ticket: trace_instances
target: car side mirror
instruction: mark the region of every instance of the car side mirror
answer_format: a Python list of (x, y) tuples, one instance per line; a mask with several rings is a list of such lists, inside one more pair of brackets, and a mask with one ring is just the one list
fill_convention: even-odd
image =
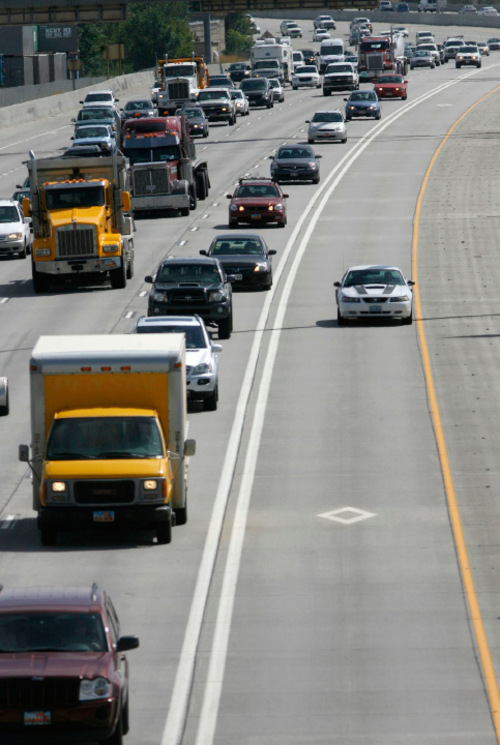
[(117, 640), (116, 651), (121, 652), (133, 649), (139, 647), (139, 638), (136, 636), (122, 636)]
[(153, 284), (153, 277), (150, 275), (146, 275), (144, 279), (145, 282), (151, 284)]
[(268, 255), (274, 255), (278, 252), (274, 249), (270, 249), (268, 252)]
[(341, 283), (338, 281), (334, 282), (333, 285), (335, 287), (339, 287), (339, 288), (341, 287)]
[(229, 274), (225, 276), (228, 282), (232, 283), (237, 281), (236, 276), (233, 274)]
[(230, 194), (226, 194), (226, 198), (228, 199), (232, 199), (232, 195)]
[(321, 159), (322, 157), (322, 155), (320, 154), (315, 154), (315, 158), (317, 159)]
[(221, 344), (215, 343), (211, 343), (211, 347), (213, 352), (220, 352), (223, 350), (223, 346)]
[(205, 256), (209, 256), (208, 252), (205, 250), (203, 249), (199, 251), (200, 254)]
[(269, 157), (268, 155), (268, 159), (273, 160), (275, 159), (275, 156), (274, 155), (270, 155)]
[(289, 198), (289, 195), (287, 194), (283, 194), (283, 198)]
[(407, 84), (408, 84), (408, 80), (405, 80), (404, 83)]
[(409, 286), (414, 286), (416, 284), (415, 281), (411, 280), (408, 280), (407, 283)]
[(305, 123), (310, 123), (310, 120), (305, 120)]

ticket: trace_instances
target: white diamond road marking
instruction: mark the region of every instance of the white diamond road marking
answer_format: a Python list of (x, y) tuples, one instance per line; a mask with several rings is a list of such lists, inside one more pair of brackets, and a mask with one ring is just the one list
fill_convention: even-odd
[(319, 514), (318, 517), (342, 523), (348, 525), (376, 516), (376, 513), (372, 513), (367, 511), (347, 506), (340, 509)]

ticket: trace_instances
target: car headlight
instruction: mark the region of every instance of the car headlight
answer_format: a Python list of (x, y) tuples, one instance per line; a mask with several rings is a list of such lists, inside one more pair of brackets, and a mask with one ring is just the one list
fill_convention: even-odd
[(21, 239), (22, 237), (22, 233), (18, 232), (14, 233), (12, 233), (8, 235), (8, 239), (13, 240)]
[(212, 364), (210, 363), (200, 363), (193, 368), (192, 372), (197, 375), (206, 374), (210, 373), (212, 370)]
[(308, 167), (314, 169), (318, 168), (318, 163), (314, 161), (312, 161), (308, 163)]
[(79, 701), (87, 701), (97, 699), (105, 699), (110, 697), (112, 691), (112, 687), (110, 681), (103, 677), (99, 677), (92, 680), (86, 679), (81, 680), (80, 684), (79, 697)]
[(253, 270), (255, 272), (265, 271), (267, 270), (267, 266), (266, 262), (258, 262), (255, 266)]
[(271, 211), (281, 211), (284, 209), (284, 205), (281, 203), (279, 203), (275, 205), (269, 205), (268, 210)]
[(368, 107), (370, 111), (371, 110), (374, 110), (375, 108), (376, 107), (372, 105)]
[(166, 292), (158, 291), (153, 291), (152, 295), (152, 299), (156, 302), (159, 302), (164, 303), (168, 302), (168, 295)]
[(223, 292), (219, 291), (214, 291), (210, 293), (209, 294), (209, 302), (221, 302), (226, 299), (226, 295)]
[(405, 295), (400, 295), (402, 296), (391, 297), (389, 300), (389, 302), (406, 302), (410, 300), (411, 299), (409, 296)]
[(230, 206), (230, 210), (233, 211), (237, 211), (238, 209), (238, 205), (237, 205), (233, 203)]
[(340, 298), (342, 302), (347, 303), (358, 303), (360, 302), (360, 298), (343, 295), (342, 294)]

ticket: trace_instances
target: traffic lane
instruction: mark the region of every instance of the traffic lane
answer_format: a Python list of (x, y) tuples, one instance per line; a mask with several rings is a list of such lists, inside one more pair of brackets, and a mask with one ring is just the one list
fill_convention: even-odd
[[(301, 718), (290, 727), (282, 724), (296, 707), (299, 690), (307, 700), (307, 687), (294, 682), (313, 679), (315, 670), (304, 672), (307, 654), (294, 666), (294, 651), (304, 647), (302, 628), (307, 627), (313, 640), (318, 636), (314, 621), (312, 631), (303, 620), (294, 626), (298, 602), (279, 617), (267, 612), (275, 597), (278, 612), (285, 603), (281, 594), (282, 573), (262, 601), (262, 586), (272, 572), (274, 557), (286, 556), (287, 577), (294, 577), (293, 569), (319, 542), (305, 536), (302, 503), (318, 493), (321, 500), (310, 512), (315, 516), (335, 507), (366, 509), (388, 521), (384, 533), (349, 541), (347, 548), (325, 561), (328, 567), (355, 567), (357, 589), (376, 584), (396, 594), (395, 606), (406, 608), (409, 577), (412, 590), (408, 617), (396, 619), (398, 649), (394, 652), (388, 637), (384, 646), (387, 614), (377, 614), (380, 598), (376, 593), (361, 628), (375, 625), (373, 645), (388, 666), (374, 673), (363, 657), (359, 670), (355, 664), (345, 672), (350, 684), (357, 680), (358, 695), (347, 696), (353, 710), (368, 712), (358, 730), (352, 723), (347, 731), (360, 737), (362, 733), (388, 730), (404, 742), (407, 731), (420, 737), (437, 731), (448, 742), (455, 742), (462, 731), (474, 731), (474, 741), (492, 742), (490, 717), (470, 640), (453, 545), (450, 540), (446, 506), (415, 336), (414, 329), (365, 325), (343, 329), (337, 346), (324, 339), (310, 350), (305, 339), (292, 337), (293, 329), (311, 329), (313, 322), (307, 316), (314, 286), (315, 299), (320, 293), (316, 278), (323, 277), (332, 253), (327, 251), (304, 279), (305, 291), (297, 296), (284, 325), (292, 340), (275, 372), (276, 385), (269, 407), (278, 399), (274, 416), (268, 414), (269, 434), (263, 439), (248, 528), (244, 566), (239, 584), (228, 665), (216, 741), (227, 742), (241, 733), (235, 720), (244, 719), (242, 730), (263, 733), (256, 722), (264, 723), (266, 737), (300, 731), (307, 706), (300, 708)], [(362, 202), (369, 202), (380, 189), (370, 170), (357, 173)], [(308, 730), (320, 736), (337, 728), (321, 706)], [(275, 627), (286, 637), (281, 652), (283, 677), (273, 676), (265, 660), (271, 659), (277, 669)], [(388, 249), (390, 264), (399, 244), (411, 236), (390, 220), (393, 241)], [(335, 638), (346, 640), (349, 651), (357, 649), (357, 637), (350, 643), (353, 619), (346, 615), (344, 628), (337, 629)], [(323, 554), (319, 551), (303, 573), (311, 588)], [(260, 667), (249, 662), (255, 659), (254, 640), (262, 640), (264, 627), (271, 638), (269, 644), (262, 642)], [(291, 545), (288, 554), (275, 541), (282, 520)], [(306, 255), (311, 262), (328, 242), (330, 228)], [(325, 588), (313, 593), (320, 616)], [(397, 703), (384, 718), (377, 714), (391, 699)], [(335, 679), (336, 660), (333, 654), (326, 679)], [(330, 702), (345, 682), (342, 677), (327, 696)], [(426, 163), (434, 149), (429, 141), (420, 160)], [(325, 499), (336, 473), (333, 505)], [(363, 262), (369, 249), (361, 245), (355, 249)], [(283, 705), (270, 725), (267, 712)], [(408, 704), (400, 700), (399, 690), (418, 704)], [(415, 201), (422, 175), (413, 179)], [(354, 607), (359, 596), (354, 586), (350, 606)], [(331, 387), (321, 374), (326, 370), (333, 381)], [(339, 366), (344, 371), (345, 381), (336, 379)], [(310, 370), (314, 368), (314, 384), (303, 384), (311, 379)], [(327, 642), (316, 655), (326, 656)], [(368, 542), (366, 550), (359, 548), (359, 540)], [(329, 319), (316, 308), (316, 318)], [(350, 258), (345, 265), (358, 262), (358, 256)], [(430, 655), (428, 638), (436, 645)], [(404, 143), (395, 147), (404, 155)], [(363, 236), (363, 219), (357, 234)], [(365, 680), (372, 681), (367, 693)], [(377, 701), (376, 690), (383, 690)], [(341, 717), (342, 709), (333, 709)]]
[(496, 253), (499, 234), (497, 169), (491, 156), (500, 106), (497, 92), (476, 106), (457, 127), (439, 155), (424, 195), (418, 251), (423, 320), (457, 499), (459, 504), (474, 579), (487, 636), (496, 667), (500, 665), (498, 618), (498, 534), (499, 524), (496, 496), (500, 488), (497, 455), (500, 389), (497, 377), (498, 361), (497, 336), (500, 310), (496, 290), (499, 278)]

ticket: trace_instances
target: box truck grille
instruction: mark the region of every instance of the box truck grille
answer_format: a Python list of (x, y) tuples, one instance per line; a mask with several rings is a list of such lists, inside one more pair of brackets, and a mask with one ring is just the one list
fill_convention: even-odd
[(77, 481), (74, 485), (74, 496), (76, 504), (87, 505), (102, 505), (125, 504), (133, 503), (135, 493), (134, 482), (129, 480), (123, 481), (114, 481), (107, 480), (103, 481)]
[(96, 232), (93, 226), (75, 224), (68, 227), (56, 228), (56, 254), (58, 258), (71, 258), (97, 255), (97, 249)]
[(43, 680), (35, 680), (31, 678), (19, 678), (4, 679), (0, 681), (0, 708), (35, 709), (45, 709), (58, 706), (76, 706), (78, 702), (80, 680), (76, 678), (52, 678), (48, 677)]
[(133, 169), (133, 195), (137, 197), (142, 196), (151, 196), (167, 194), (170, 192), (169, 185), (170, 185), (167, 168), (163, 168)]
[(168, 97), (172, 99), (178, 99), (189, 98), (189, 84), (185, 81), (178, 81), (174, 82), (168, 82)]
[(384, 58), (383, 54), (370, 54), (367, 58), (367, 70), (383, 70)]

